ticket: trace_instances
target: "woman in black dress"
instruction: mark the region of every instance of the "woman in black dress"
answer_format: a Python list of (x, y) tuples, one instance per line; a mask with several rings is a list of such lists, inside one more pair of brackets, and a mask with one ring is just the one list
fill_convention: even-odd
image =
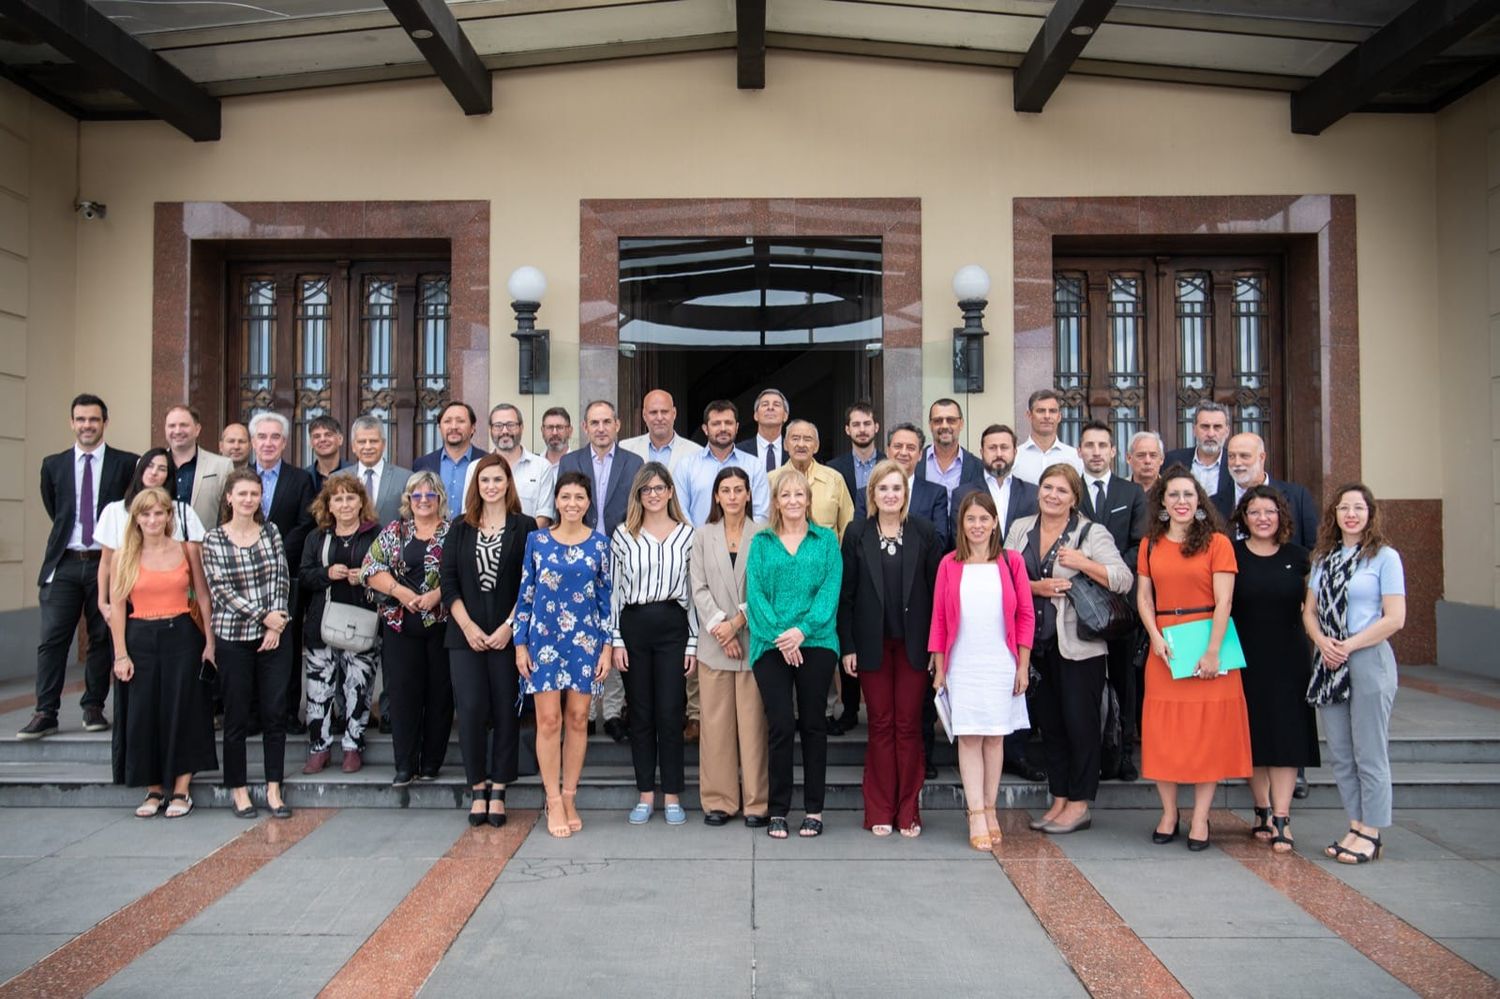
[(1244, 538), (1234, 544), (1239, 568), (1231, 612), (1247, 661), (1242, 677), (1248, 710), (1254, 770), (1250, 781), (1256, 821), (1251, 833), (1280, 853), (1292, 850), (1289, 811), (1299, 767), (1320, 765), (1315, 713), (1305, 699), (1311, 668), (1311, 651), (1300, 617), (1310, 567), (1308, 550), (1287, 542), (1293, 527), (1289, 507), (1278, 490), (1263, 484), (1246, 491), (1232, 517), (1232, 524)]

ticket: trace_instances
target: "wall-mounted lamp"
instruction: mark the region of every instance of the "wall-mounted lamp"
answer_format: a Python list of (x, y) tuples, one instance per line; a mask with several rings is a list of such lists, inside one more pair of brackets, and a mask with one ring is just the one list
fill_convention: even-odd
[(519, 342), (519, 394), (547, 394), (550, 390), (550, 334), (548, 330), (536, 328), (536, 315), (546, 290), (546, 277), (540, 270), (531, 266), (521, 266), (511, 274), (507, 283), (507, 289), (512, 299), (511, 305), (515, 313), (517, 329), (512, 335)]
[(964, 325), (953, 330), (954, 367), (953, 386), (955, 392), (970, 393), (984, 391), (984, 338), (989, 334), (983, 327), (983, 316), (991, 286), (990, 275), (979, 265), (967, 265), (957, 271), (953, 279), (953, 290), (963, 314)]

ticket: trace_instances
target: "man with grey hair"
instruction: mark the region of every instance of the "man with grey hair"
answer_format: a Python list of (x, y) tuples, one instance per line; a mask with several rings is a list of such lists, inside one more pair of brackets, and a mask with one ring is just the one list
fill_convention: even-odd
[(1163, 466), (1165, 450), (1161, 436), (1156, 431), (1142, 430), (1134, 434), (1130, 439), (1126, 453), (1126, 462), (1131, 471), (1131, 480), (1137, 483), (1148, 494), (1158, 479)]
[[(808, 420), (798, 419), (787, 422), (785, 438), (789, 459), (787, 467), (795, 468), (808, 480), (810, 492), (807, 516), (809, 521), (834, 531), (841, 543), (846, 529), (853, 519), (854, 507), (852, 498), (841, 474), (828, 466), (818, 463), (815, 458), (820, 442), (817, 427)], [(781, 469), (769, 477), (770, 493), (774, 496)]]
[(775, 388), (765, 388), (757, 395), (753, 409), (753, 418), (757, 427), (756, 435), (736, 443), (739, 450), (755, 455), (768, 474), (787, 462), (789, 458), (782, 437), (782, 430), (790, 417), (789, 403), (784, 393)]
[[(1308, 490), (1295, 483), (1277, 480), (1269, 476), (1267, 468), (1267, 450), (1263, 439), (1258, 434), (1246, 432), (1232, 436), (1224, 447), (1226, 464), (1234, 481), (1233, 492), (1216, 499), (1221, 514), (1227, 522), (1247, 490), (1266, 484), (1279, 492), (1287, 503), (1291, 516), (1291, 543), (1310, 550), (1316, 543), (1320, 511)], [(1237, 532), (1231, 527), (1232, 536)]]
[(1227, 407), (1211, 400), (1203, 400), (1196, 405), (1193, 421), (1193, 431), (1196, 447), (1172, 449), (1165, 456), (1165, 467), (1181, 464), (1187, 468), (1212, 499), (1219, 500), (1222, 494), (1233, 497), (1233, 481), (1224, 458), (1224, 445), (1230, 434), (1229, 414)]
[(359, 479), (375, 508), (378, 521), (383, 525), (398, 519), (401, 499), (405, 484), (412, 473), (410, 469), (394, 465), (387, 458), (386, 422), (380, 418), (366, 413), (355, 419), (351, 425), (351, 451), (355, 458), (354, 464), (346, 469)]

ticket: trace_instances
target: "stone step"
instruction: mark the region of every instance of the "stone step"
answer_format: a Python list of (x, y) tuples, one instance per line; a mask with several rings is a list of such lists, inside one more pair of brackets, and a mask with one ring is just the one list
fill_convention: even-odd
[[(288, 767), (285, 796), (294, 807), (391, 808), (465, 808), (466, 790), (459, 765), (446, 765), (438, 780), (392, 789), (390, 768), (371, 766), (351, 776), (334, 769), (307, 777)], [(0, 763), (0, 807), (79, 806), (130, 808), (141, 801), (141, 790), (111, 785), (108, 764)], [(1500, 808), (1500, 764), (1397, 763), (1393, 765), (1396, 802), (1402, 808)], [(579, 808), (627, 810), (638, 797), (629, 767), (604, 764), (591, 758), (585, 765), (579, 790)], [(860, 810), (862, 769), (853, 765), (828, 767), (826, 807), (831, 810)], [(1096, 807), (1103, 809), (1155, 808), (1159, 799), (1151, 782), (1102, 783)], [(936, 780), (925, 784), (921, 805), (928, 809), (956, 809), (964, 806), (957, 770), (943, 765)], [(1001, 785), (1000, 807), (1036, 809), (1047, 807), (1046, 785), (1021, 782), (1007, 775)], [(1311, 795), (1296, 807), (1338, 808), (1339, 800), (1328, 769), (1322, 767), (1308, 772)], [(216, 773), (204, 773), (194, 782), (192, 794), (199, 807), (226, 807), (230, 801), (227, 792), (218, 786)], [(544, 801), (539, 779), (534, 776), (520, 779), (509, 791), (508, 804), (521, 808), (540, 808)], [(1217, 793), (1219, 806), (1247, 809), (1251, 799), (1244, 782), (1225, 782)], [(696, 768), (689, 768), (684, 802), (690, 809), (699, 807)], [(258, 795), (262, 787), (255, 752), (250, 752), (250, 783)]]

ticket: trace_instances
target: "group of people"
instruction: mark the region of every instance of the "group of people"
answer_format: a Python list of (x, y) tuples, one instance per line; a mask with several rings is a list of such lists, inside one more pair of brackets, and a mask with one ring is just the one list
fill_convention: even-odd
[[(358, 771), (377, 678), (384, 678), (379, 717), (392, 729), (396, 787), (438, 776), (456, 715), (473, 825), (503, 825), (506, 787), (517, 778), (521, 710), (531, 704), (550, 834), (579, 832), (578, 785), (595, 712), (612, 738), (629, 741), (639, 798), (627, 821), (684, 823), (685, 743), (698, 740), (703, 821), (721, 827), (736, 817), (778, 839), (791, 836), (794, 745), (801, 739), (803, 838), (822, 833), (828, 737), (868, 721), (863, 823), (875, 836), (921, 835), (920, 798), (939, 724), (956, 743), (973, 847), (988, 851), (1001, 836), (995, 804), (1002, 768), (1025, 760), (1025, 733), (1038, 728), (1052, 804), (1031, 826), (1054, 836), (1088, 828), (1102, 773), (1135, 780), (1134, 741), (1163, 806), (1152, 840), (1165, 845), (1181, 836), (1178, 785), (1194, 786), (1186, 845), (1206, 849), (1212, 790), (1221, 779), (1248, 778), (1255, 798), (1253, 834), (1277, 850), (1291, 850), (1290, 806), (1300, 768), (1319, 764), (1318, 709), (1350, 830), (1326, 852), (1346, 864), (1378, 858), (1392, 807), (1386, 733), (1397, 677), (1389, 640), (1405, 620), (1401, 559), (1383, 536), (1377, 501), (1363, 485), (1340, 486), (1322, 513), (1304, 488), (1268, 477), (1265, 443), (1253, 433), (1231, 434), (1224, 406), (1197, 405), (1193, 446), (1166, 454), (1157, 433), (1136, 433), (1127, 444), (1128, 479), (1115, 474), (1116, 441), (1109, 425), (1086, 423), (1076, 448), (1058, 439), (1062, 400), (1049, 389), (1028, 399), (1029, 437), (997, 423), (983, 430), (977, 455), (962, 448), (963, 412), (951, 398), (931, 404), (927, 434), (913, 422), (882, 429), (867, 403), (846, 412), (847, 451), (823, 465), (819, 430), (772, 388), (754, 400), (754, 434), (739, 440), (739, 408), (725, 399), (704, 408), (701, 445), (680, 436), (671, 394), (655, 389), (643, 399), (644, 435), (621, 441), (615, 405), (595, 400), (583, 410), (585, 445), (569, 452), (571, 416), (559, 407), (543, 414), (544, 454), (525, 449), (522, 411), (504, 403), (489, 412), (490, 451), (471, 443), (478, 417), (464, 402), (449, 402), (438, 419), (443, 445), (404, 470), (386, 459), (386, 423), (368, 415), (353, 421), (348, 461), (340, 425), (319, 415), (305, 429), (315, 461), (301, 469), (284, 460), (293, 427), (274, 411), (224, 429), (218, 455), (197, 446), (202, 422), (189, 406), (166, 414), (166, 445), (138, 457), (104, 445), (108, 411), (98, 396), (78, 395), (70, 409), (75, 447), (45, 460), (41, 489), (53, 526), (42, 571), (37, 711), (20, 738), (55, 733), (67, 644), (81, 615), (89, 627), (83, 725), (98, 731), (113, 672), (116, 780), (148, 789), (137, 815), (187, 815), (192, 774), (215, 768), (214, 699), (222, 703), (224, 778), (239, 816), (253, 817), (244, 740), (257, 725), (263, 737), (266, 806), (276, 818), (292, 814), (281, 792), (285, 738), (306, 692), (307, 774), (329, 766), (336, 737), (344, 771)], [(1100, 736), (1113, 717), (1121, 733), (1113, 746)]]

